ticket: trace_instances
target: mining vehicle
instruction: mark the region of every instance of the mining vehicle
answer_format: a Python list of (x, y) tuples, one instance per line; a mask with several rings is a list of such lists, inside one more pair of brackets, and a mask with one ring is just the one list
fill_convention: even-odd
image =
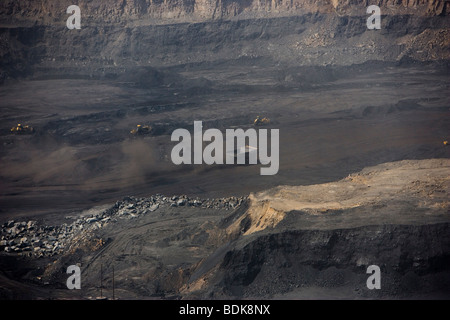
[(28, 125), (23, 125), (19, 123), (18, 125), (12, 128), (11, 129), (11, 133), (18, 134), (30, 134), (34, 133), (34, 128)]
[(136, 129), (131, 130), (130, 133), (134, 135), (141, 135), (150, 134), (152, 131), (152, 127), (147, 125), (139, 125), (141, 124), (137, 125)]
[(258, 115), (254, 121), (254, 125), (258, 126), (265, 125), (269, 124), (270, 123), (270, 119), (266, 118), (267, 117), (262, 118), (259, 116)]

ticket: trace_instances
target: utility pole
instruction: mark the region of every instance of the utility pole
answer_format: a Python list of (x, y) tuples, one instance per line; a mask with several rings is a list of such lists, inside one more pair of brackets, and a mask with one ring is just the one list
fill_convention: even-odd
[(102, 265), (101, 263), (100, 278), (100, 298), (101, 298), (103, 297), (102, 292), (102, 280), (103, 274), (102, 269)]
[(115, 300), (115, 291), (114, 276), (114, 264), (112, 267), (112, 288), (113, 300)]

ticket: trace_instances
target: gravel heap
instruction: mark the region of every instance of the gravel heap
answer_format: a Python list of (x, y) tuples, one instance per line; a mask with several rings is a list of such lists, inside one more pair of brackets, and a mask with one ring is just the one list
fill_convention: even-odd
[(245, 201), (246, 197), (234, 197), (207, 199), (191, 198), (185, 195), (167, 197), (163, 195), (158, 194), (147, 198), (124, 197), (124, 199), (115, 203), (112, 207), (94, 214), (86, 215), (78, 218), (71, 223), (65, 223), (56, 226), (40, 225), (35, 221), (31, 220), (27, 221), (18, 221), (10, 220), (2, 225), (0, 231), (0, 250), (7, 254), (15, 254), (24, 256), (35, 257), (53, 256), (60, 254), (69, 249), (78, 241), (84, 237), (87, 237), (91, 232), (101, 228), (110, 223), (114, 223), (120, 219), (130, 219), (156, 211), (160, 208), (183, 207), (197, 207), (203, 209), (219, 209), (232, 210), (238, 207)]

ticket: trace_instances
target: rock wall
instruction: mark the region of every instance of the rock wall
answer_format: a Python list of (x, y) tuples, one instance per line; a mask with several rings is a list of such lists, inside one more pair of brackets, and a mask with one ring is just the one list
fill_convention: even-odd
[[(149, 66), (156, 67), (208, 62), (236, 60), (242, 58), (265, 58), (290, 65), (345, 65), (358, 64), (368, 61), (397, 61), (404, 58), (422, 61), (448, 60), (450, 43), (448, 14), (450, 5), (448, 1), (378, 1), (383, 15), (381, 31), (368, 30), (366, 26), (366, 8), (370, 1), (252, 0), (170, 0), (162, 1), (148, 0), (82, 1), (64, 0), (22, 1), (4, 0), (0, 6), (0, 82), (9, 78), (57, 74), (66, 76), (101, 77), (107, 74), (117, 75), (135, 66)], [(67, 30), (66, 21), (69, 16), (66, 12), (67, 7), (74, 3), (81, 7), (81, 30)]]
[(178, 22), (194, 22), (240, 18), (262, 18), (297, 15), (302, 15), (308, 13), (315, 13), (364, 14), (367, 6), (374, 4), (380, 6), (383, 14), (445, 15), (449, 14), (450, 8), (449, 2), (444, 0), (425, 1), (421, 0), (380, 0), (376, 1), (360, 0), (321, 0), (317, 1), (309, 0), (114, 0), (110, 1), (90, 0), (85, 1), (63, 0), (44, 0), (40, 1), (26, 0), (4, 0), (0, 7), (0, 23), (5, 24), (12, 24), (26, 21), (31, 24), (49, 24), (60, 23), (62, 18), (66, 16), (66, 8), (73, 4), (80, 6), (85, 22), (94, 23), (113, 23), (164, 24)]
[[(450, 280), (448, 267), (450, 246), (449, 237), (441, 237), (448, 232), (449, 223), (417, 226), (401, 225), (368, 226), (351, 229), (327, 230), (316, 230), (289, 232), (260, 237), (240, 248), (228, 251), (218, 269), (208, 276), (214, 280), (217, 274), (220, 280), (208, 293), (219, 297), (231, 295), (248, 298), (281, 294), (311, 286), (316, 286), (328, 288), (349, 286), (356, 296), (365, 297), (402, 297), (402, 295), (426, 294), (430, 291), (438, 291), (445, 292)], [(382, 290), (373, 293), (365, 287), (366, 273), (367, 267), (374, 264), (381, 268), (382, 278)]]

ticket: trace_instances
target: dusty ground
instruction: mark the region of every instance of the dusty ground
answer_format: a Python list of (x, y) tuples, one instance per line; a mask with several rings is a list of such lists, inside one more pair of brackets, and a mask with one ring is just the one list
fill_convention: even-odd
[[(63, 299), (92, 299), (99, 296), (112, 298), (113, 268), (115, 297), (122, 299), (174, 299), (187, 298), (220, 299), (224, 298), (281, 299), (423, 299), (448, 298), (450, 246), (449, 229), (450, 224), (448, 199), (450, 164), (448, 159), (408, 160), (383, 164), (354, 173), (339, 181), (308, 186), (283, 186), (251, 195), (248, 201), (235, 210), (207, 208), (161, 206), (153, 212), (141, 213), (135, 218), (116, 219), (99, 229), (87, 229), (82, 241), (63, 254), (45, 258), (33, 259), (3, 254), (1, 259), (2, 273), (1, 293), (3, 298), (30, 299), (56, 298)], [(80, 264), (82, 271), (82, 291), (65, 290), (66, 267), (72, 264)], [(366, 268), (374, 263), (382, 269), (382, 289), (373, 291), (366, 288)], [(104, 205), (65, 219), (70, 221), (79, 217), (105, 211)]]
[[(44, 3), (33, 1), (4, 1), (0, 7), (0, 216), (2, 237), (0, 259), (0, 298), (52, 298), (83, 299), (98, 296), (101, 276), (104, 296), (111, 297), (112, 271), (115, 267), (116, 296), (122, 299), (225, 298), (448, 298), (450, 256), (448, 206), (448, 186), (450, 147), (442, 142), (450, 140), (449, 55), (449, 5), (448, 1), (386, 3), (378, 0), (382, 13), (382, 29), (368, 30), (365, 2), (352, 1), (296, 2), (271, 1), (262, 6), (258, 1), (172, 1), (166, 3), (139, 1), (92, 1), (82, 5), (82, 30), (68, 30), (65, 2), (49, 0)], [(170, 160), (170, 135), (175, 128), (192, 128), (194, 120), (202, 120), (205, 128), (250, 128), (257, 115), (272, 119), (268, 128), (280, 129), (280, 170), (276, 176), (259, 176), (259, 166), (174, 166)], [(194, 206), (174, 207), (165, 202), (149, 213), (140, 206), (156, 194), (222, 199), (228, 196), (249, 196), (249, 200), (236, 211)], [(37, 259), (21, 256), (40, 240), (22, 239), (22, 231), (44, 238), (73, 222), (80, 231), (61, 234), (35, 252), (49, 254)], [(82, 291), (68, 291), (65, 286), (67, 265), (77, 263), (82, 266)], [(383, 290), (368, 291), (365, 285), (367, 265), (378, 264), (383, 272)], [(119, 215), (121, 206), (130, 204), (125, 196), (145, 197), (132, 215)], [(33, 135), (12, 135), (9, 129), (19, 123), (35, 127)], [(152, 134), (133, 138), (129, 131), (139, 124), (153, 126)], [(51, 229), (41, 233), (32, 225), (18, 223), (32, 220)], [(103, 222), (87, 223), (92, 217)]]
[[(86, 247), (69, 254), (30, 260), (3, 253), (0, 258), (2, 298), (86, 298), (99, 296), (100, 269), (104, 272), (104, 295), (111, 297), (112, 265), (115, 269), (116, 296), (123, 299), (198, 298), (379, 298), (448, 297), (449, 240), (448, 236), (448, 162), (450, 150), (442, 141), (449, 140), (450, 110), (448, 67), (446, 63), (387, 63), (373, 62), (345, 67), (294, 67), (266, 59), (243, 58), (232, 61), (180, 65), (158, 69), (140, 68), (126, 72), (114, 79), (53, 79), (44, 77), (5, 83), (0, 88), (0, 161), (0, 222), (34, 219), (42, 224), (57, 225), (108, 207), (126, 196), (147, 197), (154, 194), (198, 196), (203, 199), (250, 195), (250, 208), (243, 206), (235, 212), (211, 209), (161, 207), (152, 214), (145, 214), (134, 220), (121, 221), (96, 231), (92, 239), (102, 239), (102, 247), (88, 241)], [(272, 120), (268, 128), (280, 129), (280, 170), (276, 176), (259, 176), (259, 166), (174, 166), (170, 160), (170, 134), (177, 128), (192, 128), (194, 120), (202, 120), (205, 128), (250, 128), (257, 115), (268, 117)], [(380, 264), (385, 278), (383, 291), (375, 293), (365, 289), (365, 269), (369, 263)], [(74, 262), (82, 265), (83, 291), (73, 292), (65, 289), (66, 267)], [(12, 135), (9, 130), (18, 123), (29, 124), (37, 131), (32, 135)], [(138, 124), (151, 125), (155, 130), (150, 136), (134, 137), (129, 132)]]
[[(449, 298), (447, 286), (449, 282), (448, 265), (450, 239), (447, 234), (449, 223), (449, 207), (448, 194), (450, 186), (448, 158), (418, 161), (403, 161), (384, 164), (368, 168), (335, 182), (308, 186), (283, 186), (250, 195), (249, 208), (245, 213), (227, 218), (223, 228), (224, 238), (233, 240), (201, 263), (192, 277), (184, 293), (198, 294), (219, 297), (227, 296), (292, 298), (425, 298)], [(365, 268), (372, 263), (383, 268), (384, 286), (377, 294), (365, 288)]]
[[(2, 113), (0, 118), (2, 147), (0, 154), (2, 164), (0, 171), (1, 181), (0, 214), (3, 220), (22, 215), (59, 214), (112, 202), (127, 195), (146, 196), (154, 193), (199, 195), (203, 197), (243, 195), (281, 185), (304, 185), (337, 180), (367, 166), (395, 160), (449, 157), (449, 149), (444, 146), (450, 124), (447, 69), (441, 65), (413, 65), (406, 67), (379, 64), (345, 68), (267, 68), (267, 62), (249, 61), (242, 64), (227, 64), (204, 68), (200, 66), (169, 72), (183, 77), (185, 86), (147, 86), (142, 88), (115, 81), (53, 80), (24, 81), (0, 87)], [(175, 128), (184, 127), (192, 130), (193, 120), (202, 120), (205, 128), (214, 127), (223, 130), (236, 127), (248, 128), (257, 115), (268, 116), (272, 121), (270, 128), (280, 129), (280, 170), (276, 176), (259, 176), (259, 166), (174, 166), (170, 160), (170, 134)], [(157, 128), (156, 134), (136, 139), (128, 132), (138, 124), (148, 124)], [(13, 136), (8, 129), (18, 123), (25, 123), (37, 128), (33, 136)]]

